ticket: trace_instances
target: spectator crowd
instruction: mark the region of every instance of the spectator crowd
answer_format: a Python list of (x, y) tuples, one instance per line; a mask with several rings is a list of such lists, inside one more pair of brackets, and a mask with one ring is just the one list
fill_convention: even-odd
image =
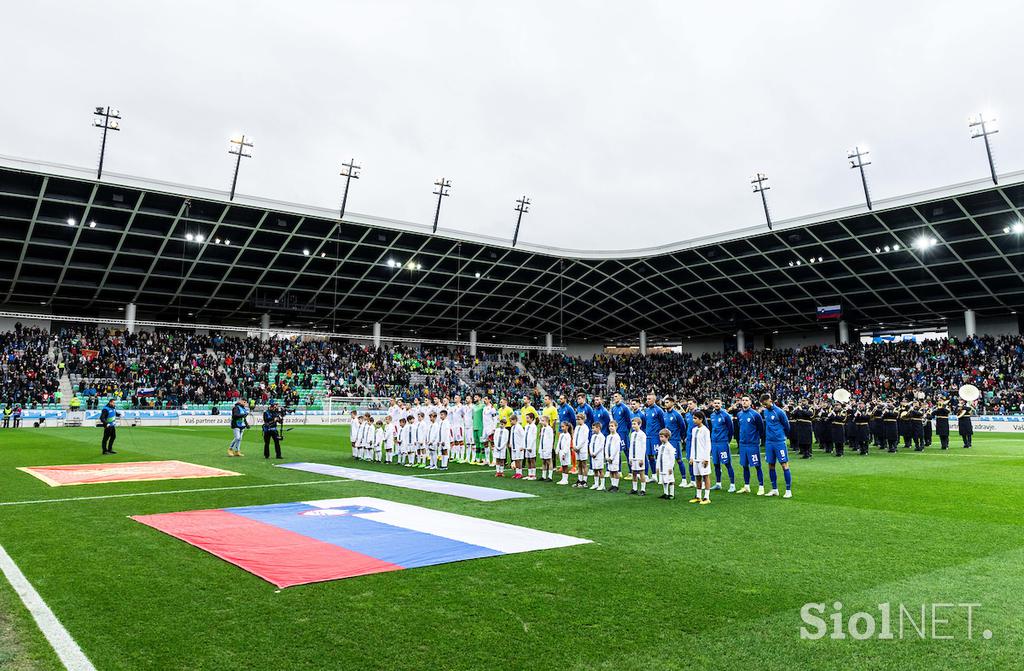
[(870, 344), (857, 343), (740, 353), (660, 354), (645, 356), (598, 355), (586, 358), (540, 354), (518, 361), (515, 354), (482, 350), (475, 356), (438, 347), (384, 347), (324, 340), (241, 338), (181, 331), (124, 333), (87, 325), (64, 325), (52, 333), (17, 324), (14, 331), (0, 333), (0, 403), (43, 404), (57, 401), (60, 376), (67, 372), (88, 407), (95, 407), (101, 398), (114, 398), (131, 407), (169, 408), (210, 405), (245, 398), (261, 404), (275, 398), (289, 405), (316, 403), (309, 390), (332, 396), (381, 396), (411, 399), (473, 393), (508, 398), (512, 404), (526, 396), (539, 403), (541, 392), (572, 397), (577, 393), (608, 396), (617, 391), (629, 398), (646, 395), (647, 391), (728, 400), (745, 393), (769, 392), (782, 401), (826, 398), (839, 388), (849, 389), (855, 400), (897, 401), (913, 394), (953, 396), (961, 385), (971, 383), (982, 389), (977, 411), (988, 414), (1024, 413), (1024, 337), (1012, 336)]

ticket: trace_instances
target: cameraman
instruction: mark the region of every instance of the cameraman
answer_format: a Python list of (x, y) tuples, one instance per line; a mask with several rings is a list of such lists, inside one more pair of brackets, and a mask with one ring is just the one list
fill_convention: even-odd
[(276, 459), (282, 459), (281, 446), (281, 441), (283, 438), (283, 431), (284, 413), (278, 404), (275, 400), (263, 413), (263, 425), (264, 455), (265, 459), (269, 459), (270, 455), (270, 442), (272, 439), (274, 443)]

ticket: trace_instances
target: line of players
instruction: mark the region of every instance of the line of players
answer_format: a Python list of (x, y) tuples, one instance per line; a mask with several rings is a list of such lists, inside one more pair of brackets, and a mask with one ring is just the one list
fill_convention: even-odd
[[(785, 498), (792, 498), (792, 482), (786, 441), (791, 427), (785, 411), (766, 394), (760, 398), (760, 409), (753, 409), (751, 397), (745, 396), (727, 412), (720, 400), (714, 400), (704, 411), (698, 409), (696, 400), (691, 399), (679, 410), (673, 397), (665, 397), (660, 405), (655, 394), (648, 394), (644, 405), (636, 398), (627, 406), (621, 394), (615, 393), (612, 406), (606, 409), (599, 396), (592, 407), (583, 393), (578, 395), (575, 409), (560, 395), (557, 408), (549, 396), (539, 413), (526, 397), (518, 416), (503, 398), (496, 409), (488, 398), (476, 397), (468, 415), (458, 396), (451, 406), (443, 399), (441, 406), (393, 403), (386, 417), (376, 421), (368, 414), (359, 417), (353, 410), (351, 423), (353, 457), (432, 469), (446, 469), (451, 458), (460, 462), (496, 465), (496, 477), (503, 477), (507, 461), (511, 461), (517, 479), (537, 480), (536, 463), (538, 452), (542, 463), (540, 480), (553, 482), (554, 458), (557, 454), (563, 477), (559, 484), (568, 484), (568, 474), (576, 474), (576, 487), (588, 487), (590, 474), (594, 476), (593, 490), (617, 491), (623, 456), (627, 460), (632, 490), (644, 496), (648, 480), (655, 479), (664, 487), (664, 496), (673, 498), (676, 467), (682, 476), (681, 487), (694, 486), (699, 492), (695, 499), (706, 500), (711, 490), (722, 489), (722, 467), (730, 474), (730, 492), (750, 493), (751, 469), (758, 477), (758, 495), (779, 496), (776, 463), (781, 464), (785, 481)], [(744, 479), (744, 487), (737, 489), (729, 444), (736, 436)], [(762, 445), (769, 468), (772, 490), (765, 492), (761, 456)], [(716, 484), (709, 485), (710, 465), (715, 466)], [(706, 431), (707, 456), (702, 453)], [(605, 478), (612, 480), (610, 488), (604, 486)]]

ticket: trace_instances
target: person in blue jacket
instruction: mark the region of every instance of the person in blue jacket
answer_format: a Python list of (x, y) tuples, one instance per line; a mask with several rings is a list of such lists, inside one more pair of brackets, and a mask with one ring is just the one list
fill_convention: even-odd
[(245, 430), (249, 426), (247, 417), (249, 413), (248, 402), (244, 399), (239, 399), (232, 407), (230, 423), (233, 434), (233, 439), (228, 449), (228, 457), (239, 457), (244, 456), (240, 451), (240, 447)]
[(568, 423), (570, 427), (576, 427), (576, 413), (568, 402), (565, 395), (561, 394), (558, 399), (558, 404), (557, 408), (558, 414), (559, 424)]
[(603, 397), (599, 396), (595, 396), (593, 409), (594, 415), (594, 421), (601, 424), (603, 433), (607, 435), (609, 431), (609, 425), (612, 418), (609, 411), (605, 406)]
[(730, 485), (728, 492), (732, 493), (736, 491), (734, 470), (731, 461), (730, 443), (734, 434), (734, 418), (722, 408), (722, 399), (714, 399), (712, 403), (707, 422), (710, 428), (711, 436), (712, 456), (716, 474), (716, 483), (711, 489), (719, 491), (722, 487), (722, 466), (725, 465), (730, 479)]
[(577, 405), (575, 409), (576, 414), (584, 413), (586, 420), (586, 425), (588, 428), (593, 426), (595, 419), (594, 409), (587, 401), (585, 393), (581, 392), (577, 394)]
[(776, 462), (782, 465), (786, 488), (783, 498), (792, 498), (792, 481), (787, 450), (787, 437), (790, 431), (790, 424), (786, 412), (774, 402), (771, 395), (766, 393), (759, 398), (762, 408), (761, 413), (765, 427), (765, 456), (769, 469), (769, 475), (772, 487), (766, 496), (779, 496), (777, 485)]
[[(613, 394), (613, 403), (610, 410), (611, 418), (616, 422), (618, 434), (622, 440), (622, 451), (624, 452), (628, 449), (629, 441), (629, 434), (633, 416), (629, 408), (624, 401), (621, 393), (617, 392)], [(626, 472), (626, 478), (630, 477), (629, 471), (627, 467)]]
[(763, 475), (760, 457), (760, 447), (765, 438), (764, 421), (760, 413), (751, 407), (751, 399), (749, 395), (743, 395), (740, 401), (740, 406), (736, 415), (739, 427), (738, 438), (740, 460), (744, 475), (744, 486), (736, 493), (750, 493), (750, 467), (756, 468), (759, 485), (757, 495), (764, 496)]
[[(675, 448), (677, 464), (681, 474), (682, 480), (679, 486), (683, 488), (690, 487), (686, 467), (689, 457), (689, 438), (687, 434), (689, 425), (684, 417), (675, 407), (675, 398), (667, 395), (663, 400), (665, 428), (670, 430), (669, 443)], [(684, 441), (688, 449), (682, 450)]]
[(660, 442), (659, 433), (665, 426), (665, 413), (657, 403), (657, 397), (653, 391), (647, 394), (645, 406), (642, 411), (644, 419), (643, 424), (643, 429), (647, 437), (647, 462), (645, 466), (645, 473), (649, 476), (657, 473), (656, 463), (657, 449)]

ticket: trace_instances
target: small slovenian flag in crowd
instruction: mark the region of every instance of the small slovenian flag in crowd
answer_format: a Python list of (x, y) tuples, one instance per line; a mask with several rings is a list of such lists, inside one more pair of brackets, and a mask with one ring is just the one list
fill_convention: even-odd
[(830, 305), (826, 306), (821, 306), (817, 308), (817, 320), (827, 320), (840, 319), (842, 315), (842, 310), (840, 305)]
[(143, 397), (150, 396), (154, 396), (156, 393), (156, 389), (151, 387), (145, 388), (141, 387), (137, 389), (137, 396)]

